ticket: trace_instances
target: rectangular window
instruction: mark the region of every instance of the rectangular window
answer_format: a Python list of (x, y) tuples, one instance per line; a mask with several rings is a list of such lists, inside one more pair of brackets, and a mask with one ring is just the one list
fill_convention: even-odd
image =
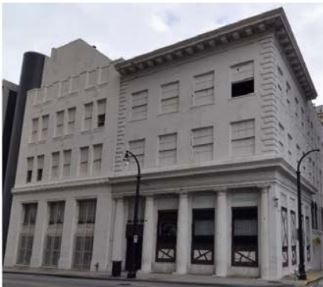
[(59, 225), (63, 224), (64, 220), (65, 204), (65, 202), (63, 201), (58, 201), (54, 202), (50, 202), (49, 205), (49, 225)]
[(40, 155), (38, 156), (37, 157), (37, 181), (41, 181), (43, 177), (44, 161), (44, 155)]
[(63, 153), (64, 160), (63, 165), (63, 176), (65, 177), (69, 177), (71, 173), (71, 162), (72, 150), (70, 149), (68, 150), (64, 150)]
[(42, 118), (42, 124), (41, 135), (41, 139), (44, 140), (46, 139), (48, 135), (49, 119), (49, 115), (43, 115)]
[(33, 169), (34, 158), (32, 157), (28, 157), (27, 160), (27, 169), (26, 182), (29, 183), (32, 181), (32, 177)]
[(250, 62), (242, 63), (231, 67), (231, 74), (232, 82), (231, 87), (232, 91), (232, 97), (237, 97), (254, 93), (254, 63), (255, 62), (251, 61)]
[(33, 120), (32, 118), (32, 142), (37, 142), (38, 140), (38, 130), (39, 120), (38, 118), (34, 118)]
[(96, 174), (100, 173), (101, 169), (102, 161), (102, 151), (103, 145), (101, 144), (95, 144), (97, 145), (93, 145), (93, 173)]
[(81, 176), (88, 175), (89, 167), (88, 168), (89, 162), (89, 147), (83, 147), (81, 148), (80, 149), (80, 174)]
[(213, 264), (214, 260), (214, 209), (193, 209), (192, 230), (191, 260), (191, 263), (196, 264)]
[(26, 226), (35, 225), (36, 221), (37, 211), (37, 203), (30, 203), (26, 204), (23, 204), (24, 215), (23, 220), (23, 225)]
[[(139, 139), (141, 140), (137, 140), (129, 141), (129, 149), (137, 158), (140, 164), (141, 168), (145, 167), (144, 166), (144, 161), (145, 143), (145, 139)], [(136, 169), (137, 166), (136, 165), (135, 161), (131, 156), (130, 160), (130, 164), (129, 169)]]
[(177, 135), (175, 132), (174, 134), (170, 134), (164, 135), (159, 136), (159, 164), (160, 166), (164, 166), (176, 164), (177, 156)]
[(156, 262), (176, 262), (176, 251), (177, 229), (177, 210), (159, 210), (158, 213), (157, 236), (156, 253)]
[(246, 121), (242, 121), (231, 123), (231, 141), (232, 155), (235, 156), (241, 156), (250, 155), (255, 153), (255, 125), (254, 120), (244, 120)]
[(297, 230), (296, 219), (296, 215), (295, 211), (291, 210), (290, 213), (290, 219), (291, 237), (291, 247), (292, 265), (296, 265), (297, 261), (297, 249), (296, 251), (297, 243)]
[(97, 126), (100, 127), (104, 126), (105, 125), (105, 121), (106, 115), (105, 117), (106, 111), (106, 99), (102, 99), (102, 100), (97, 101), (97, 108), (98, 112), (97, 119)]
[(64, 110), (57, 112), (56, 115), (56, 136), (62, 136), (64, 133)]
[(30, 263), (31, 256), (33, 244), (33, 234), (31, 235), (24, 234), (20, 235), (19, 245), (18, 254), (17, 264), (25, 265), (29, 265)]
[(97, 70), (93, 70), (93, 71), (88, 72), (88, 84), (89, 88), (91, 86), (95, 86), (97, 83)]
[(281, 229), (282, 247), (282, 265), (283, 267), (287, 267), (289, 262), (288, 243), (288, 238), (289, 234), (288, 229), (288, 215), (287, 208), (283, 207), (281, 207)]
[(214, 73), (213, 71), (211, 72), (205, 73), (194, 77), (194, 86), (193, 105), (195, 106), (211, 104), (215, 103), (214, 102)]
[(60, 157), (60, 153), (58, 152), (53, 152), (52, 155), (52, 160), (51, 177), (53, 179), (58, 179), (59, 177), (59, 167)]
[(100, 82), (101, 84), (104, 83), (108, 82), (109, 78), (109, 67), (102, 67), (101, 70), (100, 78)]
[(258, 224), (257, 207), (233, 207), (232, 210), (232, 266), (258, 266)]
[(60, 256), (61, 242), (61, 236), (51, 235), (51, 234), (46, 236), (44, 254), (43, 265), (46, 266), (50, 266), (54, 267), (58, 266), (58, 261)]
[(79, 200), (78, 203), (79, 210), (78, 219), (78, 224), (93, 224), (95, 223), (96, 211), (96, 199), (88, 199), (84, 200)]
[(213, 141), (214, 143), (213, 127), (202, 127), (204, 128), (193, 129), (192, 132), (192, 140), (193, 158), (195, 162), (201, 162), (213, 160)]
[(75, 237), (75, 245), (74, 250), (73, 267), (76, 269), (85, 270), (89, 270), (92, 258), (93, 242), (93, 236), (89, 236), (81, 235)]
[(61, 82), (61, 96), (65, 96), (69, 94), (70, 83), (69, 79), (67, 79)]
[(84, 130), (90, 130), (92, 127), (93, 109), (93, 103), (89, 103), (84, 105)]
[(146, 119), (147, 117), (147, 111), (148, 95), (148, 91), (146, 90), (138, 92), (132, 94), (132, 102), (131, 119), (135, 120)]
[(72, 134), (74, 132), (75, 126), (76, 109), (75, 107), (71, 107), (73, 108), (69, 108), (67, 112), (68, 116), (67, 130), (68, 134)]
[(161, 113), (165, 113), (178, 112), (179, 104), (179, 83), (178, 81), (176, 82), (168, 83), (161, 86)]

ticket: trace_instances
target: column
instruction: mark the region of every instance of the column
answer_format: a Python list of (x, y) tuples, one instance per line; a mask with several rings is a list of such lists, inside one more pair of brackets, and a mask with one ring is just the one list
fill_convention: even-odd
[(47, 225), (47, 202), (43, 200), (42, 200), (38, 202), (36, 219), (36, 223), (35, 227), (33, 244), (32, 253), (30, 264), (31, 267), (40, 267), (42, 266), (43, 254), (44, 244)]
[(122, 198), (117, 198), (115, 204), (115, 220), (114, 225), (113, 240), (112, 257), (112, 261), (122, 261), (123, 255), (122, 244), (122, 240), (125, 235), (123, 233), (124, 227), (123, 229), (124, 221), (124, 199)]
[(228, 226), (229, 224), (227, 216), (227, 194), (226, 190), (221, 190), (217, 192), (217, 202), (215, 226), (215, 241), (216, 245), (215, 252), (216, 275), (223, 277), (227, 275), (228, 263), (228, 251), (227, 253), (228, 245)]
[(270, 186), (261, 187), (260, 213), (260, 219), (259, 217), (260, 223), (260, 266), (261, 278), (266, 280), (270, 279), (269, 260), (269, 204), (269, 198), (268, 200)]
[(153, 257), (153, 246), (154, 242), (153, 238), (154, 230), (154, 203), (153, 196), (147, 196), (145, 200), (145, 219), (144, 223), (143, 240), (143, 244), (144, 248), (142, 250), (142, 264), (141, 271), (144, 272), (151, 272), (152, 263)]
[(63, 229), (61, 245), (61, 251), (58, 266), (59, 269), (72, 269), (73, 249), (73, 245), (74, 237), (77, 221), (77, 201), (73, 198), (68, 198), (65, 203), (65, 209)]
[(180, 194), (179, 197), (178, 219), (177, 222), (177, 235), (176, 258), (176, 274), (186, 274), (188, 268), (189, 250), (189, 239), (190, 241), (189, 232), (189, 228), (188, 219), (191, 214), (189, 214), (189, 209), (188, 196), (185, 192), (185, 194)]

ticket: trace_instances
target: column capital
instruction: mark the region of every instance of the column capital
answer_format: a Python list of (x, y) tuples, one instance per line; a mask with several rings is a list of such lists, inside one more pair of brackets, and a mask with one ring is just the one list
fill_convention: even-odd
[(258, 184), (255, 186), (263, 192), (268, 192), (271, 187), (271, 184), (269, 183), (261, 183), (263, 184)]
[(227, 193), (228, 189), (227, 187), (220, 187), (213, 190), (219, 195), (217, 196), (222, 195), (222, 196), (225, 195)]

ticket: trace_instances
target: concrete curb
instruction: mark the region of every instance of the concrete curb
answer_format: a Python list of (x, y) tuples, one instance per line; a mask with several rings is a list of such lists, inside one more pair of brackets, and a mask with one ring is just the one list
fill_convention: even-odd
[[(98, 280), (120, 281), (125, 282), (131, 282), (136, 281), (136, 282), (159, 283), (171, 284), (188, 285), (213, 286), (221, 287), (225, 287), (234, 285), (243, 287), (248, 286), (250, 287), (255, 286), (260, 286), (256, 282), (252, 284), (248, 283), (243, 283), (229, 282), (225, 283), (221, 282), (222, 283), (213, 282), (215, 283), (201, 282), (192, 282), (177, 280), (148, 279), (142, 279), (142, 278), (130, 280), (126, 278), (122, 277), (114, 277), (108, 276), (106, 277), (86, 275), (76, 274), (52, 273), (46, 272), (34, 272), (30, 271), (10, 270), (3, 270), (3, 274), (22, 274), (27, 275), (46, 276), (66, 278)], [(262, 282), (262, 286), (267, 287), (271, 286), (276, 287), (292, 287), (296, 285), (286, 284), (278, 281), (277, 283), (271, 282), (273, 283), (267, 282), (269, 283)]]

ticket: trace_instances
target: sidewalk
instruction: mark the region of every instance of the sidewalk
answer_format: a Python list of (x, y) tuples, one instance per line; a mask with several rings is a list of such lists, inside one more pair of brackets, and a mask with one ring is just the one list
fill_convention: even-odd
[[(297, 281), (292, 276), (283, 278), (282, 280), (276, 281), (267, 281), (262, 279), (229, 277), (224, 278), (213, 275), (199, 275), (187, 274), (183, 275), (154, 273), (144, 273), (138, 272), (136, 281), (166, 283), (173, 283), (186, 285), (193, 284), (198, 284), (202, 286), (226, 286), (230, 285), (243, 286), (299, 286), (305, 286), (315, 282), (322, 278), (323, 278), (323, 271), (318, 272), (308, 272), (308, 281)], [(28, 268), (17, 267), (13, 268), (7, 268), (2, 271), (5, 273), (28, 274), (39, 275), (54, 276), (70, 278), (83, 278), (100, 280), (131, 281), (126, 278), (126, 273), (122, 273), (122, 277), (111, 277), (110, 273), (101, 271), (97, 272), (93, 271), (83, 271), (61, 270), (46, 268), (36, 268), (38, 269)]]

